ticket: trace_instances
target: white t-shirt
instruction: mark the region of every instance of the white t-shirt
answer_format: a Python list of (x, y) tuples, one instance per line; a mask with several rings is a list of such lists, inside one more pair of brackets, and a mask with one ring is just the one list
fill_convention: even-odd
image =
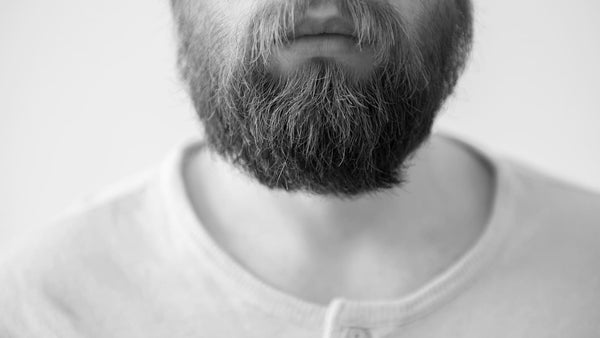
[(474, 246), (453, 265), (421, 288), (402, 298), (371, 302), (335, 299), (326, 305), (309, 303), (268, 285), (236, 263), (209, 235), (196, 216), (186, 192), (181, 169), (192, 151), (202, 151), (201, 142), (193, 142), (177, 149), (160, 168), (110, 192), (84, 201), (67, 215), (0, 258), (0, 338), (52, 337), (187, 338), (416, 338), (483, 338), (507, 337), (514, 338), (600, 338), (600, 197), (499, 158), (479, 152), (494, 168), (496, 184), (493, 211), (485, 230)]

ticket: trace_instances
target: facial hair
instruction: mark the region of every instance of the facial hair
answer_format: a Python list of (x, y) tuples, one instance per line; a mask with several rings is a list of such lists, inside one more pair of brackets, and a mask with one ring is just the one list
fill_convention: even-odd
[(436, 6), (412, 34), (395, 9), (384, 0), (356, 0), (338, 1), (342, 14), (355, 25), (357, 48), (371, 48), (376, 56), (372, 72), (365, 78), (357, 78), (350, 69), (334, 60), (322, 58), (309, 61), (287, 76), (278, 75), (270, 68), (274, 51), (288, 43), (288, 38), (297, 20), (303, 16), (311, 0), (271, 1), (256, 11), (241, 35), (236, 36), (207, 8), (200, 17), (186, 11), (173, 0), (179, 31), (179, 68), (205, 129), (207, 142), (210, 148), (269, 188), (350, 197), (394, 187), (402, 183), (409, 158), (428, 137), (436, 114), (454, 87), (467, 59), (472, 33), (470, 0), (444, 1)]

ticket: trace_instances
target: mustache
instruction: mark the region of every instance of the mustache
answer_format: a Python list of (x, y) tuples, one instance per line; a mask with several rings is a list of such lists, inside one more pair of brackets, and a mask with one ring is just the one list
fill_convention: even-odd
[(241, 42), (246, 60), (266, 64), (276, 49), (284, 46), (289, 43), (299, 22), (305, 17), (309, 7), (324, 1), (329, 1), (337, 5), (343, 18), (352, 24), (358, 48), (362, 49), (366, 47), (371, 48), (374, 53), (376, 62), (381, 63), (394, 57), (395, 61), (401, 63), (408, 60), (415, 60), (414, 54), (419, 48), (410, 40), (406, 27), (397, 9), (384, 0), (271, 0), (256, 10), (246, 30), (250, 36), (244, 36)]

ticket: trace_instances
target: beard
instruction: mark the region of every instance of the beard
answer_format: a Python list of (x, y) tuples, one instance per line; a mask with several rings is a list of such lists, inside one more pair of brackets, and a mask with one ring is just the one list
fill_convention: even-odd
[(272, 1), (255, 12), (243, 34), (235, 35), (207, 8), (195, 16), (174, 0), (173, 5), (179, 30), (179, 67), (182, 78), (187, 85), (196, 110), (204, 126), (209, 147), (269, 188), (348, 197), (394, 187), (403, 183), (408, 160), (429, 135), (437, 112), (453, 89), (467, 59), (472, 35), (471, 5), (469, 0), (444, 1), (428, 13), (412, 34), (395, 9), (385, 1), (359, 0), (338, 1), (342, 14), (354, 24), (358, 48), (370, 48), (375, 56), (372, 71), (365, 77), (356, 76), (352, 69), (333, 59), (317, 58), (307, 61), (290, 74), (282, 76), (272, 69), (274, 51), (287, 44), (295, 22), (307, 10), (310, 0)]

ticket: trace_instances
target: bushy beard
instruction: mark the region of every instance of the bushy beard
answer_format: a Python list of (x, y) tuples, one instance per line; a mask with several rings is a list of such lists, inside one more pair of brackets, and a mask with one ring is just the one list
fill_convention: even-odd
[(174, 3), (180, 34), (179, 64), (183, 79), (187, 82), (196, 110), (204, 125), (209, 146), (266, 186), (291, 191), (302, 191), (348, 197), (393, 187), (403, 182), (407, 160), (429, 135), (436, 113), (452, 90), (464, 64), (471, 40), (471, 9), (469, 0), (446, 1), (436, 7), (414, 36), (408, 36), (407, 28), (393, 8), (385, 1), (349, 0), (340, 2), (342, 12), (356, 27), (358, 48), (371, 48), (376, 56), (373, 71), (365, 78), (357, 77), (353, 71), (335, 60), (322, 58), (308, 61), (291, 74), (282, 77), (271, 69), (273, 52), (285, 44), (296, 20), (306, 11), (309, 0), (273, 1), (257, 11), (243, 35), (234, 36), (207, 10), (201, 18), (191, 16)]

